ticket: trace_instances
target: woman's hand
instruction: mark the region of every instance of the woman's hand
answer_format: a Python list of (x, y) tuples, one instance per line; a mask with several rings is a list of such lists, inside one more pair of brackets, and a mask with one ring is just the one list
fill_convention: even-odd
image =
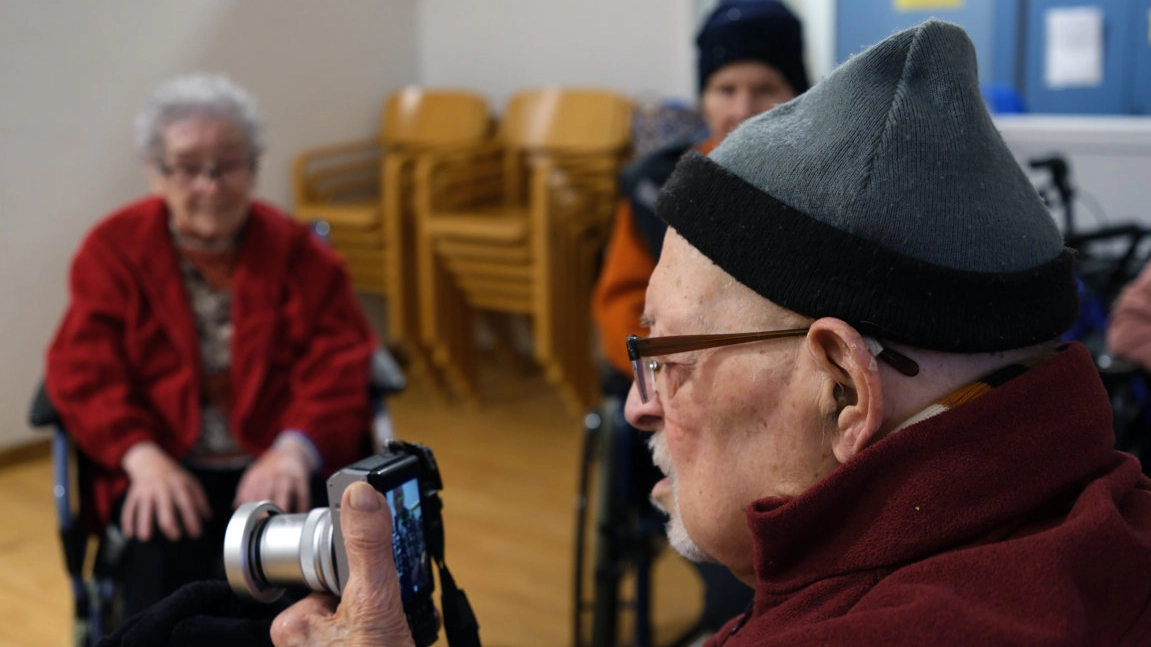
[(341, 600), (329, 594), (313, 594), (290, 607), (277, 617), (272, 625), (271, 636), (276, 647), (313, 647), (342, 645), (370, 647), (415, 647), (403, 609), (400, 587), (394, 561), (392, 541), (392, 523), (386, 499), (366, 483), (357, 482), (346, 488), (341, 503), (340, 520), (348, 562), (349, 576)]
[(308, 511), (311, 507), (310, 494), (310, 484), (311, 466), (305, 449), (293, 445), (303, 441), (287, 438), (266, 451), (251, 465), (247, 468), (239, 483), (233, 505), (269, 499), (282, 510), (289, 513)]
[(199, 537), (202, 531), (202, 521), (211, 517), (211, 511), (204, 491), (198, 480), (153, 442), (141, 442), (130, 448), (125, 454), (121, 463), (130, 480), (121, 515), (121, 530), (127, 538), (148, 541), (152, 538), (153, 527), (158, 527), (165, 537), (172, 541), (178, 541), (186, 535), (193, 538)]

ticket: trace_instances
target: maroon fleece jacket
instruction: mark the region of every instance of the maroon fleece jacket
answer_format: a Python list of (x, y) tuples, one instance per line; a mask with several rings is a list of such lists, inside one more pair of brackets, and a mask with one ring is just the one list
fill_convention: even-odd
[(755, 537), (757, 588), (753, 608), (724, 627), (708, 644), (712, 646), (881, 645), (1151, 645), (1151, 485), (1132, 456), (1114, 451), (1109, 403), (1088, 352), (1079, 344), (1070, 344), (1050, 359), (971, 402), (892, 434), (871, 447), (798, 498), (759, 500), (748, 509), (748, 523)]

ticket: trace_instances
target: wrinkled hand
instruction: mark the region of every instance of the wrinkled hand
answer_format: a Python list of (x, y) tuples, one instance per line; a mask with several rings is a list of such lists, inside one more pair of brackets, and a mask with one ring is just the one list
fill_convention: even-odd
[(281, 613), (273, 623), (271, 633), (273, 643), (278, 647), (324, 647), (338, 645), (384, 647), (415, 647), (402, 606), (401, 593), (393, 556), (391, 519), (385, 498), (366, 483), (358, 482), (346, 488), (342, 498), (340, 520), (348, 560), (349, 576), (341, 600), (327, 594), (312, 594)]
[(310, 510), (310, 467), (306, 458), (302, 452), (285, 443), (285, 446), (269, 448), (251, 465), (247, 468), (239, 483), (233, 505), (264, 500), (270, 500), (287, 513), (304, 512)]
[(121, 528), (126, 538), (150, 541), (154, 525), (171, 541), (177, 541), (186, 535), (196, 539), (202, 533), (202, 520), (211, 518), (211, 511), (204, 490), (196, 478), (153, 442), (140, 442), (129, 449), (121, 463), (130, 480), (121, 515)]

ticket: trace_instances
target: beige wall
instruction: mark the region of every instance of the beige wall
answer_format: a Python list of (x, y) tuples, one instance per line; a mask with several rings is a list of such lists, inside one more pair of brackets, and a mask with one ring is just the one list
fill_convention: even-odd
[(0, 395), (0, 450), (37, 438), (24, 422), (27, 404), (42, 371), (42, 354), (64, 307), (66, 266), (83, 233), (105, 212), (147, 190), (131, 151), (131, 119), (158, 82), (177, 74), (200, 70), (226, 73), (257, 96), (265, 116), (269, 148), (262, 167), (259, 194), (278, 204), (289, 205), (289, 163), (294, 152), (314, 144), (371, 135), (376, 130), (378, 110), (385, 93), (417, 79), (416, 0), (194, 0), (182, 3), (141, 0), (66, 1), (62, 0), (0, 0)]
[(550, 0), (421, 0), (419, 4), (420, 80), (431, 85), (465, 85), (482, 90), (497, 108), (516, 90), (547, 84), (602, 86), (632, 95), (642, 93), (690, 98), (695, 94), (690, 70), (694, 68), (691, 34), (693, 29), (692, 0), (581, 0), (577, 2)]
[[(633, 95), (695, 99), (693, 35), (697, 19), (715, 0), (291, 0), (190, 0), (182, 3), (145, 0), (0, 0), (0, 450), (35, 439), (23, 420), (28, 400), (42, 370), (42, 354), (64, 306), (66, 265), (83, 233), (105, 212), (146, 190), (130, 149), (131, 117), (158, 82), (172, 75), (195, 70), (223, 71), (256, 94), (265, 112), (270, 147), (261, 172), (260, 194), (278, 204), (289, 205), (289, 164), (294, 152), (315, 144), (369, 135), (375, 131), (378, 106), (388, 92), (408, 82), (469, 87), (487, 95), (496, 109), (516, 89), (549, 83), (604, 86)], [(1066, 124), (1005, 125), (1007, 140), (1021, 157), (1064, 148), (1070, 151), (1079, 183), (1094, 194), (1114, 219), (1138, 217), (1151, 224), (1137, 178), (1151, 174), (1151, 155), (1143, 122), (1107, 127), (1108, 136), (1123, 145), (1099, 147), (1095, 125), (1071, 118)], [(787, 0), (804, 19), (812, 79), (826, 75), (833, 57), (835, 0)], [(1082, 226), (1092, 225), (1090, 212), (1080, 209)]]
[[(422, 0), (418, 3), (420, 52), (419, 66), (421, 82), (433, 85), (460, 85), (480, 89), (498, 109), (515, 90), (547, 84), (591, 85), (615, 89), (631, 96), (680, 99), (694, 103), (696, 92), (696, 71), (694, 37), (699, 21), (715, 4), (714, 0), (472, 0)], [(804, 21), (809, 72), (814, 80), (823, 77), (830, 68), (833, 55), (834, 0), (785, 0)]]

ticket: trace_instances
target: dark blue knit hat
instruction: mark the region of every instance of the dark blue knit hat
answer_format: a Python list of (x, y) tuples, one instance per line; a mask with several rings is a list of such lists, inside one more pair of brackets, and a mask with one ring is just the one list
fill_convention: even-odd
[(773, 0), (723, 0), (709, 16), (701, 28), (696, 41), (698, 49), (698, 83), (701, 94), (710, 76), (724, 65), (745, 60), (759, 61), (778, 69), (789, 83), (796, 94), (801, 94), (808, 89), (809, 83), (803, 62), (803, 41), (801, 24), (794, 14), (780, 2)]
[(746, 121), (706, 157), (693, 152), (682, 158), (659, 198), (657, 214), (720, 268), (773, 303), (808, 317), (836, 317), (882, 339), (935, 350), (969, 353), (1007, 350), (1055, 339), (1071, 326), (1079, 308), (1071, 251), (1066, 248), (1054, 221), (992, 122), (980, 93), (974, 47), (965, 32), (954, 24), (933, 20), (897, 34), (851, 58), (802, 96)]

